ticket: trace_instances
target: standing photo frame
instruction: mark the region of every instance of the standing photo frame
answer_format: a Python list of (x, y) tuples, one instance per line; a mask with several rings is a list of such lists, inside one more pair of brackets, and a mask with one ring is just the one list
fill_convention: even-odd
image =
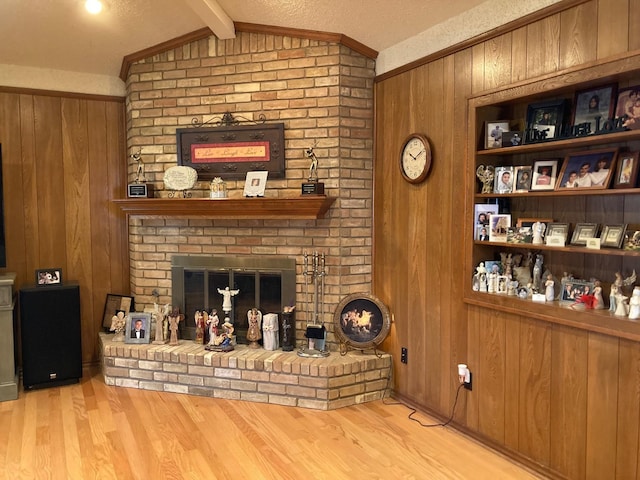
[(560, 173), (558, 179), (556, 190), (562, 190), (566, 188), (570, 188), (582, 190), (591, 189), (607, 189), (615, 170), (616, 160), (618, 153), (618, 148), (610, 149), (591, 150), (569, 154), (565, 159)]
[[(146, 344), (150, 343), (151, 331), (151, 314), (144, 312), (133, 312), (126, 316), (125, 337), (125, 343), (140, 344)], [(140, 332), (139, 336), (137, 335), (136, 331)]]
[(610, 224), (608, 225), (604, 225), (602, 231), (600, 238), (600, 243), (602, 247), (617, 248), (621, 248), (623, 243), (627, 227), (627, 224)]
[(108, 331), (111, 325), (112, 317), (119, 312), (123, 312), (126, 317), (134, 308), (134, 299), (132, 296), (128, 296), (115, 294), (107, 294), (104, 308), (102, 326)]
[(569, 303), (575, 304), (582, 295), (588, 295), (593, 294), (595, 283), (576, 279), (572, 279), (570, 280), (561, 280), (562, 289), (560, 295), (560, 303), (566, 304)]
[(527, 192), (531, 189), (533, 169), (531, 166), (516, 166), (514, 169), (514, 178), (515, 176), (513, 191), (515, 193), (522, 193)]
[(545, 160), (539, 160), (533, 163), (533, 174), (532, 178), (531, 191), (540, 191), (553, 190), (556, 182), (559, 160), (557, 159), (549, 159)]
[(267, 171), (254, 171), (250, 172), (247, 172), (246, 177), (243, 195), (246, 197), (264, 197), (268, 173)]
[(509, 131), (509, 120), (498, 120), (500, 121), (486, 122), (485, 129), (485, 142), (484, 149), (498, 148), (502, 148), (502, 134)]
[(569, 103), (566, 99), (556, 100), (541, 102), (528, 105), (527, 110), (527, 127), (525, 139), (527, 143), (533, 143), (541, 141), (551, 140), (559, 138), (562, 134), (563, 126), (566, 121)]
[(489, 220), (490, 222), (489, 237), (489, 241), (494, 242), (507, 242), (508, 230), (511, 226), (511, 214), (497, 214), (495, 215), (491, 215)]
[(499, 194), (505, 194), (512, 193), (514, 186), (514, 182), (513, 167), (507, 166), (509, 167), (496, 167), (495, 171), (494, 186), (494, 193)]
[(627, 188), (634, 188), (636, 184), (638, 173), (639, 152), (629, 152), (627, 153), (619, 153), (617, 163), (616, 173), (613, 186), (614, 189)]
[(573, 233), (570, 244), (580, 246), (587, 246), (587, 240), (593, 238), (597, 238), (598, 228), (598, 223), (578, 223), (575, 227)]
[(623, 126), (632, 130), (640, 129), (640, 84), (632, 87), (618, 90), (615, 118), (619, 118), (626, 115), (627, 119), (623, 124)]
[(36, 286), (43, 286), (62, 285), (62, 268), (48, 268), (46, 269), (40, 269), (35, 271), (35, 282)]
[(574, 110), (572, 124), (574, 126), (587, 123), (590, 125), (589, 134), (597, 133), (598, 123), (601, 128), (605, 121), (614, 116), (614, 109), (617, 96), (617, 84), (610, 84), (594, 88), (579, 91), (575, 93)]

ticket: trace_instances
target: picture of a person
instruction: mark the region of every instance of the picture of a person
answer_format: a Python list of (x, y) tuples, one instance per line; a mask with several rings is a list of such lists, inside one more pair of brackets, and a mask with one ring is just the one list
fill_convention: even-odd
[(585, 162), (580, 166), (577, 179), (576, 180), (576, 185), (579, 187), (592, 187), (592, 181), (590, 173), (591, 166), (589, 162)]
[(507, 193), (512, 191), (513, 186), (511, 176), (511, 172), (507, 171), (504, 171), (501, 176), (497, 186), (497, 193)]
[(143, 327), (143, 322), (141, 319), (137, 319), (136, 321), (135, 319), (134, 327), (131, 331), (131, 338), (144, 339), (145, 337), (145, 331)]
[(551, 181), (550, 172), (550, 167), (543, 166), (539, 168), (538, 172), (538, 176), (536, 180), (536, 185), (550, 185)]
[(571, 171), (567, 180), (564, 185), (565, 188), (574, 188), (578, 186), (576, 181), (578, 176), (576, 171)]
[(624, 184), (630, 183), (631, 174), (633, 165), (631, 158), (628, 157), (623, 159), (619, 178), (617, 183)]
[(604, 185), (605, 180), (608, 178), (610, 171), (608, 167), (608, 159), (605, 157), (601, 157), (597, 162), (594, 170), (591, 174), (592, 185), (595, 186)]
[(494, 129), (491, 130), (490, 135), (490, 139), (491, 137), (493, 144), (492, 142), (493, 147), (498, 147), (502, 146), (502, 137), (503, 129), (499, 126), (501, 125), (495, 125)]

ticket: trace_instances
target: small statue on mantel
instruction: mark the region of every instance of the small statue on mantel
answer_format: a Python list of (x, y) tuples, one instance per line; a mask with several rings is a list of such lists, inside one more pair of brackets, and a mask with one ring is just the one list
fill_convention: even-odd
[(136, 162), (136, 174), (135, 183), (138, 184), (144, 183), (146, 182), (144, 170), (144, 164), (142, 160), (141, 151), (136, 152), (129, 156)]
[(493, 189), (494, 171), (494, 167), (490, 165), (487, 166), (483, 165), (479, 165), (476, 171), (476, 175), (482, 184), (482, 188), (481, 193), (485, 194), (492, 193)]
[(306, 148), (305, 153), (310, 160), (311, 158), (311, 163), (309, 168), (309, 172), (308, 181), (311, 182), (318, 182), (317, 168), (318, 170), (318, 161), (317, 157), (314, 152), (314, 147), (311, 147), (307, 149)]
[(249, 348), (255, 349), (260, 347), (258, 340), (262, 339), (261, 329), (262, 313), (257, 308), (253, 308), (247, 313), (248, 323), (247, 339), (249, 342)]
[(124, 332), (126, 324), (125, 313), (122, 311), (118, 311), (116, 315), (113, 316), (110, 327), (110, 331), (116, 332), (112, 340), (112, 341), (117, 342), (124, 342)]
[(232, 309), (232, 305), (231, 298), (241, 292), (239, 289), (230, 290), (229, 286), (224, 289), (217, 288), (218, 293), (223, 296), (223, 302), (222, 309), (225, 314), (231, 313)]
[(200, 344), (204, 344), (204, 328), (206, 323), (208, 319), (208, 315), (206, 311), (197, 310), (194, 315), (195, 325), (196, 330), (195, 333), (195, 343)]
[(178, 309), (174, 309), (173, 312), (169, 315), (168, 320), (170, 333), (170, 337), (169, 344), (173, 346), (179, 344), (178, 339), (178, 335), (177, 335), (179, 323), (181, 321), (184, 319), (184, 315), (179, 313)]
[(166, 335), (165, 335), (167, 319), (170, 309), (170, 304), (165, 304), (161, 311), (159, 303), (154, 303), (154, 315), (156, 319), (155, 340), (151, 343), (158, 344), (166, 344)]

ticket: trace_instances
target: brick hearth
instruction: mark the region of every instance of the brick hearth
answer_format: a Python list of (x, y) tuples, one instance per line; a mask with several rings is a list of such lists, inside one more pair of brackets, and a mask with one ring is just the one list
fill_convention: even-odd
[(358, 351), (351, 351), (343, 356), (335, 352), (325, 358), (310, 358), (300, 357), (294, 352), (272, 351), (250, 349), (244, 345), (238, 345), (234, 351), (224, 353), (208, 351), (191, 341), (181, 340), (178, 346), (126, 344), (112, 341), (113, 334), (100, 333), (99, 338), (104, 378), (107, 385), (162, 391), (301, 407), (323, 410), (329, 410), (381, 399), (387, 386), (392, 356), (382, 353), (380, 357)]

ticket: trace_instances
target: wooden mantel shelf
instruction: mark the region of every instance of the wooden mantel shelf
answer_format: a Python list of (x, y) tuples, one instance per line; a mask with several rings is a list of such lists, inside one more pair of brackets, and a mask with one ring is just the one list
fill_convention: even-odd
[(332, 197), (309, 195), (289, 198), (231, 198), (219, 199), (197, 198), (136, 198), (118, 199), (112, 200), (122, 211), (130, 215), (149, 217), (192, 217), (226, 219), (321, 219), (336, 199)]

